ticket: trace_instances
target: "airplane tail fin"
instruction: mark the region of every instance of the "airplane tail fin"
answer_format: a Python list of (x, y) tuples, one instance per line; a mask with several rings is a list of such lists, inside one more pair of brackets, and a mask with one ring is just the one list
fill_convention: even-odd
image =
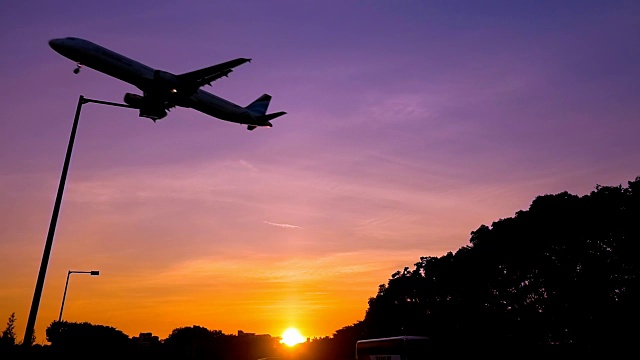
[(263, 116), (266, 114), (269, 104), (271, 100), (271, 96), (268, 94), (264, 94), (245, 107), (245, 108), (255, 116)]
[(258, 124), (247, 125), (247, 130), (254, 130), (257, 126), (272, 127), (272, 125), (269, 121), (286, 114), (286, 112), (278, 112), (270, 114), (266, 113), (272, 97), (268, 94), (263, 94), (257, 99), (252, 102), (252, 103), (245, 107), (254, 117)]

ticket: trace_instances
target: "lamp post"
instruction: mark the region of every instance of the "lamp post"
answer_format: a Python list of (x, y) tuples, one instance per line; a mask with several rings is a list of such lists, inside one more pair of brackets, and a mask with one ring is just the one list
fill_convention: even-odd
[(45, 245), (42, 258), (33, 298), (23, 340), (23, 345), (28, 346), (32, 345), (32, 339), (38, 310), (42, 292), (52, 245), (58, 216), (63, 194), (74, 142), (78, 123), (82, 105), (91, 102), (106, 105), (129, 108), (134, 107), (124, 104), (116, 103), (86, 98), (80, 94), (78, 101), (65, 159), (61, 175), (56, 198)]
[(62, 317), (63, 310), (66, 297), (66, 295), (68, 287), (70, 275), (74, 273), (78, 273), (89, 274), (92, 276), (97, 276), (99, 275), (99, 271), (95, 270), (89, 271), (75, 271), (69, 270), (68, 273), (63, 297), (58, 321), (61, 321)]

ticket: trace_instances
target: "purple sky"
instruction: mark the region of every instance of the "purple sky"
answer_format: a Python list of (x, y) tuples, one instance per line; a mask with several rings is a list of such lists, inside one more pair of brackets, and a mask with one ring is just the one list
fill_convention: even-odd
[(296, 326), (306, 336), (326, 336), (363, 318), (368, 300), (394, 271), (413, 265), (422, 256), (439, 256), (467, 245), (470, 231), (528, 207), (534, 196), (565, 191), (584, 196), (597, 185), (620, 185), (640, 175), (640, 3), (631, 1), (400, 1), (156, 1), (152, 2), (102, 1), (11, 2), (0, 12), (0, 75), (3, 82), (0, 106), (0, 321), (15, 311), (19, 339), (24, 332), (78, 96), (120, 102), (125, 92), (139, 92), (132, 86), (87, 68), (73, 76), (74, 63), (54, 52), (46, 43), (53, 38), (72, 36), (90, 40), (150, 66), (175, 73), (187, 72), (239, 57), (254, 59), (204, 89), (244, 106), (265, 92), (273, 96), (269, 111), (288, 111), (269, 129), (246, 130), (243, 126), (215, 119), (193, 110), (177, 108), (155, 124), (130, 110), (93, 104), (84, 105), (36, 327), (37, 342), (45, 342), (44, 330), (58, 315), (67, 270), (101, 270), (100, 278), (72, 276), (64, 319), (114, 326), (131, 336), (150, 330), (163, 339), (176, 327), (198, 325), (234, 334), (237, 330), (278, 335), (288, 326)]

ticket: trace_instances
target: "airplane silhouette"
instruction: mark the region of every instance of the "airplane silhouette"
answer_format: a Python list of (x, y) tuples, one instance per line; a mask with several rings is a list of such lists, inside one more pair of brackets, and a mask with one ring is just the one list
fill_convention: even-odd
[(271, 120), (286, 114), (286, 112), (266, 113), (272, 96), (264, 94), (245, 107), (236, 104), (201, 89), (203, 85), (209, 85), (219, 78), (228, 76), (234, 68), (252, 60), (245, 58), (239, 58), (201, 69), (177, 75), (164, 71), (155, 69), (110, 50), (87, 40), (71, 37), (50, 40), (49, 44), (55, 51), (77, 63), (74, 73), (78, 74), (82, 65), (106, 74), (133, 85), (142, 91), (143, 95), (126, 93), (124, 97), (125, 103), (139, 110), (139, 116), (155, 121), (165, 117), (170, 109), (177, 106), (193, 109), (222, 120), (247, 125), (247, 130), (253, 130), (258, 127), (272, 127)]

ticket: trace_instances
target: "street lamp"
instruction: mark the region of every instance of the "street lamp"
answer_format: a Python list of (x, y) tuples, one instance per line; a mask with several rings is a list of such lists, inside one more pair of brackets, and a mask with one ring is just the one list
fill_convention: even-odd
[(60, 207), (73, 147), (75, 139), (76, 131), (82, 106), (87, 103), (95, 103), (105, 105), (128, 108), (134, 108), (128, 105), (86, 98), (81, 95), (79, 97), (65, 158), (58, 188), (57, 194), (46, 240), (40, 267), (25, 331), (23, 346), (31, 346), (34, 329), (42, 292), (52, 246)]
[(62, 317), (63, 310), (66, 297), (67, 290), (69, 281), (69, 278), (72, 273), (78, 273), (89, 274), (92, 276), (97, 276), (99, 275), (99, 271), (95, 270), (89, 271), (75, 271), (69, 270), (68, 273), (63, 297), (59, 316), (59, 322), (61, 321)]

